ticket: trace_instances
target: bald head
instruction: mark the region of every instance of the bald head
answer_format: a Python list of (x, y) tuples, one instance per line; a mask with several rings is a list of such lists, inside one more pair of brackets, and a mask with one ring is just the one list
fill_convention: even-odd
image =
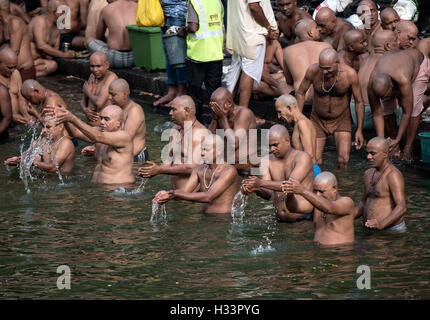
[(368, 147), (372, 147), (373, 148), (381, 151), (387, 153), (389, 152), (389, 145), (388, 141), (384, 138), (378, 136), (373, 138), (368, 142)]
[(376, 4), (373, 1), (369, 0), (363, 0), (357, 5), (359, 6), (363, 6), (365, 5), (370, 7), (371, 8), (376, 8)]
[(330, 8), (324, 7), (317, 12), (315, 19), (317, 22), (318, 24), (318, 21), (324, 22), (327, 21), (331, 21), (336, 20), (336, 18), (335, 14)]
[(397, 12), (393, 8), (389, 7), (388, 7), (381, 11), (380, 15), (381, 21), (381, 25), (384, 30), (389, 30), (393, 31), (400, 20), (400, 18)]
[(233, 101), (232, 95), (231, 94), (226, 88), (222, 87), (221, 87), (217, 89), (216, 89), (211, 96), (211, 100), (215, 100), (214, 101), (218, 100), (222, 100)]
[(326, 171), (322, 172), (323, 173), (318, 174), (314, 181), (317, 184), (323, 184), (329, 187), (337, 187), (338, 183), (337, 184), (337, 180), (334, 174), (330, 172)]
[(98, 52), (95, 52), (91, 55), (89, 61), (90, 59), (90, 64), (95, 64), (99, 65), (104, 63), (108, 61), (107, 58), (106, 54), (102, 52), (96, 51)]
[(109, 105), (102, 109), (102, 110), (100, 115), (106, 117), (110, 117), (110, 118), (115, 120), (122, 121), (123, 119), (123, 109), (116, 105)]
[(311, 19), (307, 18), (306, 18), (299, 20), (295, 25), (295, 27), (294, 32), (298, 39), (302, 41), (313, 38), (311, 34), (312, 32), (316, 27), (317, 26), (315, 21)]
[(192, 115), (195, 115), (196, 109), (194, 101), (190, 96), (186, 95), (182, 95), (177, 97), (171, 102), (171, 104), (176, 106), (177, 107), (188, 108), (189, 110)]
[(339, 61), (339, 57), (337, 51), (331, 48), (327, 48), (323, 50), (322, 50), (320, 54), (319, 59), (320, 64), (332, 64)]
[(32, 94), (34, 90), (39, 90), (43, 89), (43, 87), (38, 81), (31, 79), (29, 79), (24, 81), (21, 87), (21, 94), (26, 97), (27, 97)]
[(363, 37), (363, 33), (360, 31), (356, 29), (351, 29), (344, 34), (344, 38), (345, 46), (348, 46), (353, 44), (354, 43), (359, 42), (361, 41)]
[(117, 79), (112, 82), (109, 87), (111, 89), (119, 90), (119, 91), (128, 94), (126, 95), (130, 94), (130, 90), (128, 82), (124, 79), (120, 79)]
[(298, 106), (297, 101), (295, 97), (289, 94), (283, 94), (285, 95), (281, 95), (277, 100), (276, 98), (276, 104), (282, 107), (286, 107), (289, 106), (295, 108), (299, 107)]
[(387, 43), (395, 42), (396, 40), (396, 35), (393, 31), (389, 30), (380, 30), (382, 31), (377, 31), (372, 37), (372, 42), (374, 49), (374, 50), (379, 49), (384, 49), (384, 51), (387, 51), (386, 47), (385, 49)]
[(388, 74), (382, 73), (378, 74), (374, 74), (371, 80), (371, 85), (373, 89), (377, 96), (381, 97), (379, 98), (384, 98), (389, 92), (393, 85), (391, 77)]
[(4, 62), (11, 63), (14, 61), (16, 62), (17, 58), (16, 52), (12, 50), (9, 45), (4, 45), (0, 47), (0, 62)]
[(0, 8), (9, 10), (9, 6), (10, 2), (9, 0), (0, 0)]
[(269, 136), (281, 138), (289, 139), (289, 135), (288, 131), (285, 126), (278, 124), (274, 125), (269, 129)]
[(418, 29), (416, 25), (413, 22), (406, 20), (402, 21), (400, 21), (397, 25), (395, 29), (397, 31), (412, 33), (418, 35)]

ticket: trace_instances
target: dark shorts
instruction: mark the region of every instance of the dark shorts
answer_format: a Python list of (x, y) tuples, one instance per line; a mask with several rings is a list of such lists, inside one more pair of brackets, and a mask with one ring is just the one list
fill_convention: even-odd
[(302, 216), (301, 217), (296, 219), (296, 220), (291, 221), (287, 221), (290, 223), (302, 221), (312, 221), (314, 220), (314, 216), (313, 212), (311, 213), (307, 213)]
[(134, 162), (141, 162), (143, 163), (149, 160), (149, 154), (146, 147), (139, 153), (139, 154), (134, 157)]
[(79, 144), (78, 141), (79, 140), (75, 138), (71, 138), (71, 140), (75, 148), (77, 148)]
[(316, 112), (312, 110), (310, 118), (315, 127), (316, 131), (316, 138), (324, 138), (330, 135), (332, 135), (336, 132), (352, 132), (350, 109), (349, 104), (344, 112), (338, 117), (334, 119), (324, 119), (320, 118)]
[(22, 69), (19, 70), (22, 80), (23, 83), (26, 80), (32, 79), (36, 79), (36, 70), (34, 66), (30, 67), (32, 68), (26, 70)]
[(70, 43), (70, 48), (68, 49), (71, 49), (71, 44), (73, 40), (79, 34), (73, 33), (64, 33), (60, 34), (60, 50), (62, 49), (63, 45), (63, 43)]

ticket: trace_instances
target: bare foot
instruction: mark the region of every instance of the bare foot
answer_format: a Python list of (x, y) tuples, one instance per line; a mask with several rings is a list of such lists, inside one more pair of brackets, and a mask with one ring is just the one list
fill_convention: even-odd
[(396, 159), (400, 159), (401, 157), (401, 151), (399, 146), (398, 145), (391, 151), (390, 156)]
[(161, 98), (157, 100), (153, 103), (153, 106), (158, 106), (164, 104), (166, 104), (172, 101), (176, 96), (176, 91), (171, 91), (166, 94), (166, 95)]
[(256, 117), (256, 123), (257, 127), (264, 125), (266, 122), (266, 120), (259, 118)]

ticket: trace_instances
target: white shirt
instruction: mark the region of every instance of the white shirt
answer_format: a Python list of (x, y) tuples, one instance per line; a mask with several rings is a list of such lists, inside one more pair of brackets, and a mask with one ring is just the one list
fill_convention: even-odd
[(272, 28), (277, 28), (277, 23), (273, 11), (270, 0), (228, 0), (226, 46), (240, 56), (250, 59), (256, 59), (256, 47), (262, 44), (266, 41), (265, 36), (268, 32), (267, 29), (256, 22), (251, 13), (249, 6), (250, 3), (259, 3), (264, 13)]

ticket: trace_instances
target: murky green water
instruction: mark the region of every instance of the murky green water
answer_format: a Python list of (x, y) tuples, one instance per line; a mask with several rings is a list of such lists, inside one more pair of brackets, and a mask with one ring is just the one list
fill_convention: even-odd
[[(199, 205), (176, 201), (167, 204), (167, 221), (151, 224), (151, 199), (158, 189), (169, 188), (169, 177), (159, 175), (148, 182), (144, 191), (138, 194), (107, 191), (89, 182), (96, 162), (77, 153), (75, 165), (75, 176), (65, 179), (65, 184), (61, 186), (57, 176), (41, 177), (30, 185), (33, 193), (27, 194), (16, 170), (8, 171), (0, 164), (0, 298), (97, 299), (230, 299), (247, 298), (260, 299), (331, 298), (340, 299), (430, 298), (430, 220), (429, 216), (430, 182), (428, 173), (404, 167), (408, 210), (406, 218), (408, 233), (400, 235), (365, 231), (358, 220), (355, 224), (356, 245), (352, 248), (325, 249), (313, 244), (313, 226), (311, 222), (288, 224), (276, 223), (271, 203), (251, 195), (243, 224), (233, 225), (230, 219), (207, 217), (199, 213)], [(344, 171), (336, 169), (335, 152), (330, 151), (325, 154), (326, 168), (333, 171), (338, 177), (341, 193), (359, 201), (362, 193), (362, 179), (366, 164), (363, 153), (353, 153), (349, 170)], [(59, 77), (48, 81), (47, 86), (57, 90), (69, 103), (71, 109), (77, 111), (81, 95), (80, 82)], [(154, 129), (169, 119), (146, 111), (150, 157), (158, 161), (163, 143)], [(355, 272), (359, 265), (368, 265), (371, 270), (371, 290), (359, 290), (355, 284), (359, 275)], [(71, 270), (71, 290), (57, 290), (57, 267), (61, 265), (68, 265)], [(19, 132), (13, 132), (10, 141), (0, 146), (0, 160), (15, 155), (19, 149)]]

